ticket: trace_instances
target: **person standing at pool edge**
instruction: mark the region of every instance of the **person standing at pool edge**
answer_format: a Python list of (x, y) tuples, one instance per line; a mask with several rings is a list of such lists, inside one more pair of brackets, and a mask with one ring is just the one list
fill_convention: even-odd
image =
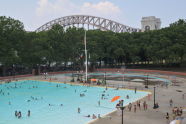
[(136, 95), (137, 88), (135, 86), (135, 93)]

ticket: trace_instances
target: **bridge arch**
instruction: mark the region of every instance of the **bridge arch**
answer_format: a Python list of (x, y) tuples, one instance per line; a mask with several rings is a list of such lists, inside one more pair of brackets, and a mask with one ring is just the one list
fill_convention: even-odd
[(101, 30), (107, 31), (109, 30), (111, 31), (120, 33), (121, 32), (140, 32), (140, 29), (136, 28), (133, 28), (116, 22), (111, 20), (99, 17), (87, 15), (70, 15), (72, 16), (67, 16), (55, 19), (49, 22), (48, 22), (37, 29), (36, 28), (36, 32), (45, 31), (51, 29), (54, 24), (58, 24), (64, 27), (69, 26), (74, 26), (76, 23), (79, 27), (79, 24), (82, 24), (84, 28), (84, 25), (88, 25), (88, 29), (90, 24), (93, 28), (95, 27)]

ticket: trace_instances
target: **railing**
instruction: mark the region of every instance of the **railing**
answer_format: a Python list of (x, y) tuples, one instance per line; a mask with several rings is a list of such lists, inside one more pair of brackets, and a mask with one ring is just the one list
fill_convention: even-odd
[(106, 87), (120, 88), (131, 89), (131, 90), (135, 90), (135, 88), (138, 90), (145, 90), (145, 88), (141, 86), (131, 86), (120, 84), (107, 84)]

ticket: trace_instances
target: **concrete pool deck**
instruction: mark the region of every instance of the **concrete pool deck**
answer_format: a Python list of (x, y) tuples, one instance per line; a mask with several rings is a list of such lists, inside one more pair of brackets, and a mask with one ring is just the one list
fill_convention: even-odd
[[(183, 78), (178, 80), (182, 80), (181, 87), (177, 86), (168, 86), (168, 88), (157, 86), (156, 89), (156, 102), (158, 102), (160, 107), (157, 109), (153, 109), (154, 102), (153, 101), (153, 96), (149, 101), (148, 98), (141, 100), (141, 104), (144, 100), (146, 101), (148, 105), (148, 108), (145, 112), (142, 108), (140, 111), (138, 108), (136, 113), (134, 113), (133, 109), (130, 113), (127, 108), (126, 110), (125, 108), (123, 119), (124, 117), (124, 124), (167, 124), (167, 120), (165, 119), (166, 115), (166, 112), (169, 112), (170, 116), (170, 120), (172, 120), (172, 111), (173, 107), (170, 107), (169, 102), (170, 99), (174, 100), (173, 101), (173, 106), (180, 107), (186, 107), (186, 79)], [(88, 124), (121, 124), (121, 116), (118, 116), (118, 114), (116, 111), (100, 119), (98, 119)], [(150, 86), (148, 90), (150, 90), (153, 94), (153, 86)], [(183, 117), (186, 117), (186, 112), (183, 112)], [(182, 98), (182, 94), (185, 93), (185, 95), (184, 99)], [(183, 92), (178, 92), (178, 90), (180, 90)]]
[[(159, 85), (156, 86), (156, 102), (158, 102), (160, 107), (157, 109), (153, 109), (153, 98), (152, 96), (150, 100), (147, 98), (141, 101), (142, 104), (144, 100), (146, 101), (148, 105), (148, 109), (145, 111), (144, 112), (143, 107), (140, 111), (137, 107), (137, 111), (135, 114), (133, 111), (129, 112), (127, 108), (124, 112), (124, 124), (145, 124), (143, 123), (150, 124), (166, 124), (167, 122), (165, 118), (166, 112), (169, 112), (170, 116), (170, 120), (172, 120), (172, 114), (171, 116), (172, 111), (172, 107), (169, 106), (169, 100), (172, 99), (173, 101), (173, 106), (182, 107), (186, 107), (186, 76), (185, 78), (177, 77), (176, 81), (180, 82), (175, 85), (171, 85), (167, 87), (169, 88), (163, 87), (162, 87)], [(111, 112), (111, 113), (100, 119), (95, 120), (88, 124), (121, 124), (121, 115), (118, 115), (118, 112)], [(63, 78), (52, 79), (51, 81), (62, 82), (70, 82), (71, 78), (72, 77), (65, 77), (65, 79)], [(114, 83), (119, 84), (131, 85), (131, 84), (130, 82), (114, 81)], [(30, 77), (30, 79), (42, 80), (46, 80), (42, 77), (44, 76), (36, 76), (34, 77)], [(153, 94), (153, 86), (149, 86), (148, 91), (151, 91)], [(186, 117), (186, 112), (183, 112), (183, 117)], [(144, 86), (140, 84), (139, 84), (132, 84), (133, 85), (138, 85), (142, 87)], [(185, 93), (185, 96), (183, 100), (182, 95), (182, 94)], [(168, 77), (165, 75), (159, 75), (162, 77)], [(113, 81), (108, 81), (108, 83), (113, 83)], [(182, 91), (183, 92), (178, 92), (178, 91)], [(49, 80), (49, 79), (50, 78), (46, 79)]]

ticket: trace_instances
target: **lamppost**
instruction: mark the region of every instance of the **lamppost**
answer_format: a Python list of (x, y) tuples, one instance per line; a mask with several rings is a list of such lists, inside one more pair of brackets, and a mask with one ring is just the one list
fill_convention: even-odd
[(106, 84), (106, 70), (104, 76), (105, 80), (104, 78), (105, 82), (105, 86)]
[(123, 85), (124, 83), (124, 72), (126, 68), (125, 65), (121, 67), (123, 74)]
[(122, 112), (122, 124), (123, 124), (123, 114), (125, 107), (124, 105), (123, 107), (123, 99), (122, 101), (122, 105), (121, 103), (120, 109)]
[(13, 63), (13, 73), (12, 76), (13, 74), (13, 79), (15, 79), (15, 65)]
[(145, 88), (148, 88), (148, 77), (149, 75), (147, 73), (146, 79), (147, 77), (146, 82)]
[(156, 109), (157, 107), (155, 101), (155, 91), (156, 87), (154, 85), (154, 104), (153, 109)]
[(122, 124), (123, 124), (123, 112), (125, 108), (123, 105), (122, 107), (119, 108), (122, 110)]

